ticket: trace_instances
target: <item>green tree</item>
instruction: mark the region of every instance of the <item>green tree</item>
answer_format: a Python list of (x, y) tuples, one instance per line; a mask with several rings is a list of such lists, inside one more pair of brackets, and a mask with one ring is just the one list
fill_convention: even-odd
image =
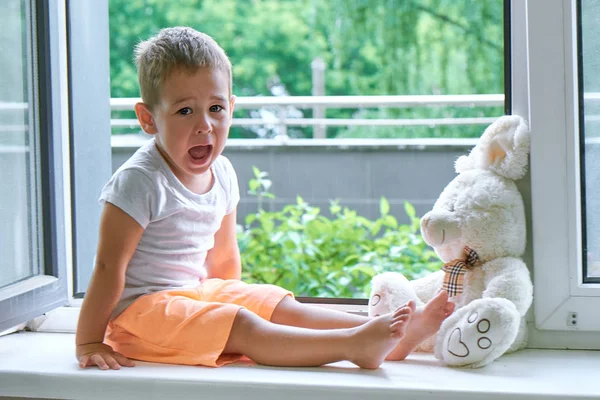
[[(281, 85), (289, 95), (311, 95), (311, 61), (319, 56), (327, 62), (326, 81), (326, 95), (447, 94), (503, 93), (503, 0), (474, 2), (463, 0), (327, 0), (110, 0), (111, 92), (112, 97), (138, 97), (138, 87), (132, 56), (135, 44), (167, 26), (186, 25), (210, 34), (225, 48), (234, 66), (234, 92), (241, 96), (271, 95), (271, 87)], [(433, 109), (330, 109), (327, 116), (349, 118), (356, 115), (381, 118), (417, 118), (487, 116), (502, 114), (502, 109), (437, 108)], [(328, 135), (334, 137), (364, 137), (475, 136), (480, 134), (481, 127), (464, 127), (363, 128), (329, 128)], [(232, 131), (233, 137), (253, 137), (253, 131), (238, 128)], [(248, 110), (236, 112), (239, 117), (249, 117)], [(299, 134), (310, 136), (311, 129), (302, 129)], [(304, 110), (305, 116), (310, 116), (311, 110)]]

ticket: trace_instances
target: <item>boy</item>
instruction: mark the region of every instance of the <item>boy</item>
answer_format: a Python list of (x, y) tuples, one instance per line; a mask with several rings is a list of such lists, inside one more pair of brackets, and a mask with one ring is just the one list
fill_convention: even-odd
[(444, 291), (418, 312), (412, 302), (390, 314), (368, 318), (297, 303), (290, 292), (272, 285), (250, 285), (240, 282), (241, 264), (236, 238), (236, 207), (239, 200), (239, 190), (235, 171), (227, 159), (221, 156), (231, 124), (235, 98), (232, 94), (232, 75), (230, 60), (212, 38), (189, 28), (165, 28), (156, 36), (139, 44), (135, 52), (143, 103), (136, 104), (135, 110), (142, 129), (154, 137), (117, 171), (103, 189), (99, 200), (104, 205), (100, 226), (100, 236), (94, 273), (82, 306), (76, 335), (76, 355), (81, 367), (94, 366), (105, 369), (134, 365), (132, 359), (179, 364), (217, 366), (236, 361), (243, 355), (258, 363), (276, 366), (317, 366), (341, 360), (348, 360), (363, 368), (376, 368), (386, 359), (403, 359), (419, 343), (437, 331), (441, 323), (454, 309)]

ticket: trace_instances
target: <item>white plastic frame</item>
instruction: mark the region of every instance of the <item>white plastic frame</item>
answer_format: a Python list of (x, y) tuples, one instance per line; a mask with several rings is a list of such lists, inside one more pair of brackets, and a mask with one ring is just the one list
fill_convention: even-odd
[[(512, 5), (513, 82), (512, 87), (513, 113), (522, 115), (528, 120), (532, 134), (531, 157), (531, 189), (534, 272), (534, 315), (535, 327), (540, 330), (569, 331), (600, 331), (600, 284), (583, 284), (581, 218), (581, 195), (579, 173), (579, 144), (577, 50), (577, 0), (515, 0)], [(568, 346), (569, 338), (563, 335), (561, 342)]]

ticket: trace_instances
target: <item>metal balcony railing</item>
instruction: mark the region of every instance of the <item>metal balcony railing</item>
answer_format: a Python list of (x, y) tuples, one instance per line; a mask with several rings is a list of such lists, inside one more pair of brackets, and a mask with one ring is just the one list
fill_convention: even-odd
[[(504, 105), (504, 94), (488, 94), (484, 95), (413, 95), (391, 96), (325, 96), (237, 97), (235, 109), (269, 109), (273, 112), (263, 113), (263, 118), (233, 118), (232, 126), (254, 126), (261, 125), (278, 127), (278, 135), (287, 136), (287, 127), (312, 127), (319, 128), (337, 126), (357, 126), (386, 127), (416, 126), (467, 125), (488, 125), (496, 119), (488, 117), (460, 118), (395, 119), (351, 118), (305, 118), (292, 116), (292, 110), (305, 109), (313, 109), (313, 115), (324, 115), (324, 109), (341, 108), (357, 108), (361, 109), (394, 108), (473, 107), (500, 107)], [(111, 98), (111, 111), (131, 111), (140, 98)], [(112, 128), (133, 128), (139, 126), (138, 120), (134, 119), (112, 118), (111, 123)], [(317, 138), (322, 138), (322, 135), (316, 135)]]
[[(323, 110), (330, 108), (361, 108), (365, 109), (390, 108), (477, 107), (498, 107), (504, 105), (504, 94), (486, 94), (484, 95), (417, 95), (395, 96), (325, 96), (237, 97), (236, 102), (236, 109), (250, 109), (259, 110), (265, 108), (276, 111), (261, 118), (234, 118), (232, 126), (247, 126), (268, 125), (280, 127), (280, 135), (286, 136), (287, 127), (368, 126), (428, 126), (432, 127), (446, 125), (485, 125), (491, 123), (496, 118), (490, 117), (406, 119), (341, 118), (307, 118), (292, 116), (290, 110), (309, 109), (322, 111), (312, 115), (324, 115)], [(20, 121), (25, 121), (24, 114), (28, 112), (28, 104), (20, 102), (0, 102), (0, 134), (4, 132), (17, 132), (26, 130), (28, 126)], [(133, 111), (134, 104), (142, 100), (139, 98), (110, 98), (110, 111)], [(124, 127), (136, 128), (140, 126), (136, 119), (112, 117), (111, 128)], [(598, 104), (600, 93), (584, 93), (584, 100)], [(18, 119), (6, 118), (7, 113), (23, 113)], [(595, 121), (600, 119), (597, 115), (586, 115), (586, 121)]]
[[(325, 109), (338, 108), (350, 108), (367, 109), (390, 108), (475, 107), (493, 107), (504, 106), (504, 94), (487, 94), (485, 95), (416, 95), (394, 96), (325, 96), (237, 97), (236, 102), (236, 109), (269, 109), (268, 113), (262, 113), (262, 118), (234, 118), (232, 126), (277, 126), (279, 135), (286, 136), (288, 127), (313, 127), (318, 128), (338, 126), (350, 127), (355, 126), (388, 127), (413, 126), (469, 125), (485, 125), (491, 123), (495, 118), (484, 117), (464, 118), (391, 119), (356, 118), (309, 118), (297, 117), (298, 113), (293, 113), (292, 110), (313, 109), (313, 115), (324, 115)], [(141, 98), (110, 98), (110, 111), (133, 111), (135, 103), (140, 102)], [(111, 121), (111, 128), (139, 128), (138, 119), (113, 117)], [(0, 102), (0, 113), (15, 112), (27, 112), (28, 103)], [(0, 124), (0, 131), (21, 131), (27, 128), (24, 124)]]

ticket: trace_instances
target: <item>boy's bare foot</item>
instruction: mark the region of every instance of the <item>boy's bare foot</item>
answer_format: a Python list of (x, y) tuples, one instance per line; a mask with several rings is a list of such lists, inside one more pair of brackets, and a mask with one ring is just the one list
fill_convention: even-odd
[(448, 301), (448, 293), (445, 291), (441, 291), (422, 308), (412, 313), (411, 321), (404, 337), (392, 351), (387, 355), (386, 360), (396, 361), (405, 359), (418, 345), (438, 331), (442, 323), (454, 310), (455, 304)]
[(362, 368), (375, 369), (379, 367), (389, 352), (396, 347), (398, 343), (405, 335), (407, 327), (414, 309), (414, 305), (410, 308), (409, 305), (398, 308), (395, 312), (376, 317), (370, 321), (362, 325), (351, 329), (355, 330), (351, 344), (351, 354), (350, 361)]

